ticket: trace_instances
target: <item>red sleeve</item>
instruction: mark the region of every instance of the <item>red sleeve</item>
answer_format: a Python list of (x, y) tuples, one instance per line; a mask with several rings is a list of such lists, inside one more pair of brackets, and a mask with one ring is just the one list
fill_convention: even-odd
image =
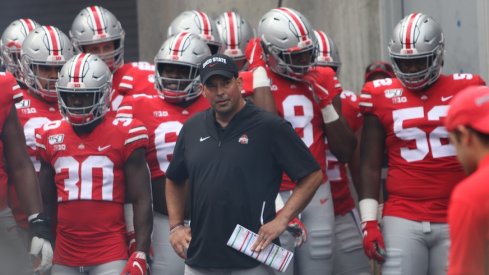
[(251, 71), (241, 71), (239, 74), (242, 80), (242, 86), (241, 93), (243, 97), (247, 97), (253, 94), (253, 72)]
[(349, 91), (343, 91), (340, 95), (341, 100), (342, 104), (342, 114), (351, 129), (355, 132), (362, 127), (363, 123), (363, 117), (360, 111), (359, 102), (359, 97), (356, 93)]
[(154, 67), (152, 64), (145, 62), (133, 62), (128, 70), (125, 71), (123, 75), (119, 84), (118, 90), (121, 95), (130, 95), (143, 93), (144, 94), (156, 94), (156, 91), (154, 87)]
[(372, 87), (372, 82), (367, 82), (362, 89), (360, 96), (359, 104), (360, 112), (363, 114), (369, 114), (373, 112), (373, 108), (374, 106), (372, 98), (372, 91), (373, 85)]
[(133, 119), (129, 119), (127, 120), (123, 120), (118, 123), (118, 127), (123, 127), (123, 131), (125, 131), (124, 148), (124, 160), (127, 160), (134, 150), (142, 147), (146, 149), (148, 145), (148, 132), (145, 126), (139, 120)]

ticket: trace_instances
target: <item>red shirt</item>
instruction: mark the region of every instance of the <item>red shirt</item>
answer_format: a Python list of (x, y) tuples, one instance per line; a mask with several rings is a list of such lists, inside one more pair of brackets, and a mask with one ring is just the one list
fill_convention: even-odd
[(125, 95), (140, 94), (158, 95), (158, 94), (154, 86), (154, 67), (152, 64), (145, 62), (134, 62), (125, 64), (120, 68), (114, 72), (113, 77), (110, 109), (107, 115), (110, 116), (115, 116), (117, 110)]
[(480, 161), (476, 171), (457, 185), (452, 194), (448, 214), (451, 242), (448, 275), (464, 275), (489, 274), (489, 184), (488, 180), (489, 176), (489, 153)]
[(153, 179), (164, 176), (171, 160), (178, 135), (185, 121), (191, 117), (196, 113), (209, 108), (210, 106), (208, 102), (203, 96), (199, 96), (191, 105), (184, 107), (174, 104), (168, 103), (159, 96), (140, 95), (126, 96), (120, 106), (117, 115), (119, 117), (126, 118), (134, 118), (140, 121), (143, 121), (148, 131), (149, 137), (149, 142), (146, 157), (151, 173), (151, 178)]
[(412, 91), (403, 87), (399, 80), (389, 78), (381, 79), (366, 83), (362, 91), (360, 106), (363, 113), (375, 115), (383, 126), (385, 133), (385, 146), (388, 158), (388, 172), (386, 185), (389, 196), (384, 205), (383, 215), (394, 216), (417, 221), (446, 222), (449, 197), (454, 186), (464, 178), (464, 172), (457, 160), (454, 147), (448, 142), (448, 134), (441, 119), (446, 116), (449, 103), (455, 94), (464, 88), (473, 85), (481, 85), (485, 83), (478, 75), (464, 74), (455, 74), (447, 76), (443, 75), (426, 91)]
[[(5, 122), (9, 114), (12, 107), (13, 107), (14, 101), (11, 93), (5, 92), (0, 92), (0, 134), (2, 133)], [(3, 157), (0, 157), (0, 211), (5, 209), (7, 206), (8, 189), (6, 168), (5, 165), (5, 161)], [(0, 77), (0, 87), (5, 87), (5, 85), (10, 85), (12, 78)], [(4, 140), (0, 139), (0, 156), (4, 156), (4, 146), (3, 141)]]
[[(327, 150), (326, 154), (327, 168), (326, 172), (331, 184), (331, 191), (333, 200), (335, 215), (344, 215), (354, 209), (355, 204), (349, 188), (349, 182), (347, 172), (347, 165), (340, 163), (337, 159), (331, 152), (328, 147), (326, 139), (326, 146)], [(350, 91), (343, 91), (340, 95), (342, 106), (342, 114), (350, 128), (355, 132), (361, 128), (363, 124), (363, 118), (360, 112), (358, 95)]]
[(125, 233), (124, 211), (125, 189), (124, 164), (135, 149), (147, 146), (148, 139), (147, 130), (138, 120), (120, 120), (107, 118), (90, 133), (83, 137), (77, 135), (70, 124), (64, 120), (53, 121), (36, 130), (36, 142), (38, 155), (53, 167), (58, 201), (58, 210), (56, 234), (56, 244), (53, 263), (71, 266), (85, 266), (96, 265), (116, 260), (127, 259), (128, 254)]

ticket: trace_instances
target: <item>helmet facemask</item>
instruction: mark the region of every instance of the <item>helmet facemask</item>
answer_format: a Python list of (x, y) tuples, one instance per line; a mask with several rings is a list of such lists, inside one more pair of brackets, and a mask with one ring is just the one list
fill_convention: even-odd
[(301, 80), (304, 74), (305, 74), (309, 71), (310, 67), (316, 65), (317, 50), (316, 46), (313, 42), (309, 40), (310, 44), (302, 48), (296, 47), (291, 49), (283, 50), (273, 45), (265, 45), (264, 50), (268, 59), (268, 64), (273, 72), (295, 80)]
[(57, 100), (56, 85), (57, 77), (47, 77), (43, 76), (41, 72), (43, 68), (50, 67), (56, 67), (57, 71), (61, 69), (62, 65), (57, 64), (53, 65), (49, 65), (45, 63), (39, 63), (32, 60), (27, 56), (24, 56), (22, 60), (23, 71), (27, 73), (22, 77), (27, 87), (33, 92), (37, 94), (42, 97), (45, 101), (50, 102), (56, 102)]
[[(90, 124), (105, 115), (109, 108), (109, 97), (111, 89), (111, 83), (107, 83), (99, 88), (88, 89), (86, 88), (66, 88), (58, 87), (57, 90), (59, 94), (59, 102), (61, 113), (67, 120), (71, 124), (75, 126), (81, 126)], [(80, 103), (77, 105), (73, 104), (73, 101), (88, 103), (85, 105)], [(70, 97), (80, 97), (78, 100), (70, 99)]]
[(191, 100), (199, 96), (201, 92), (198, 86), (198, 69), (197, 65), (191, 64), (175, 63), (170, 61), (156, 62), (156, 87), (166, 101), (173, 103), (177, 103)]

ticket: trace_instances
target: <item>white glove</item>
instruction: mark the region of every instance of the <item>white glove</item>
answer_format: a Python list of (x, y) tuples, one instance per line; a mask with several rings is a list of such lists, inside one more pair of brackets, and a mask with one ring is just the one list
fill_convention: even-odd
[(53, 250), (51, 245), (50, 242), (44, 239), (37, 237), (33, 237), (31, 243), (30, 254), (35, 257), (41, 256), (41, 261), (38, 267), (35, 268), (35, 271), (38, 272), (43, 273), (47, 271), (51, 268), (52, 264), (53, 254)]

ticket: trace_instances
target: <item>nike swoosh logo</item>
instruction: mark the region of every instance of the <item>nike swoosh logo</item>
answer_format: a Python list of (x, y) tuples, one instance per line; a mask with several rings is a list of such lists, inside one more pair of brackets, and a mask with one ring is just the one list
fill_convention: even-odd
[(442, 96), (441, 99), (442, 102), (444, 102), (452, 98), (454, 96), (448, 96), (446, 97)]
[(209, 138), (211, 137), (209, 136), (205, 137), (200, 137), (199, 141), (200, 139), (200, 142), (202, 142), (208, 139)]
[(320, 204), (325, 204), (328, 200), (328, 198), (320, 198)]
[(109, 148), (111, 145), (106, 145), (108, 146), (102, 146), (104, 147), (98, 146), (98, 151), (103, 151)]
[(139, 262), (135, 261), (132, 266), (135, 267), (137, 267), (140, 271), (141, 273), (139, 274), (145, 274), (143, 271), (143, 269)]

